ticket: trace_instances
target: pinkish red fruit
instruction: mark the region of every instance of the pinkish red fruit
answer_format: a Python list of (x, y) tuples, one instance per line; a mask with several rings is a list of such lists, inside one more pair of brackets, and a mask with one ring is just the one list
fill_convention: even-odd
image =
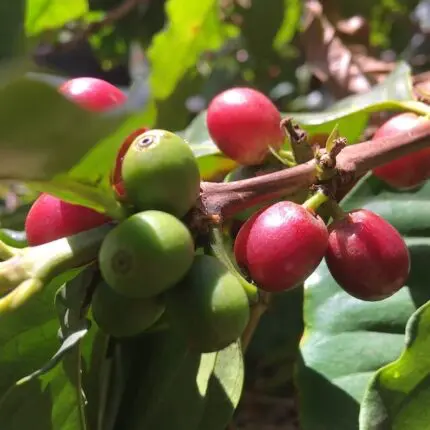
[(312, 273), (321, 261), (325, 253), (328, 242), (328, 231), (322, 219), (300, 205), (289, 201), (283, 201), (275, 204), (254, 214), (242, 227), (237, 235), (234, 247), (234, 252), (238, 264), (246, 269), (252, 279), (262, 289), (273, 292), (287, 290), (300, 284)]
[(276, 150), (282, 146), (285, 138), (284, 134), (280, 127), (281, 116), (278, 110), (271, 100), (262, 93), (250, 88), (237, 87), (225, 91), (217, 95), (211, 102), (207, 111), (207, 127), (211, 137), (218, 147), (225, 155), (243, 165), (252, 165), (261, 164), (268, 154), (268, 147), (271, 146)]
[(373, 301), (385, 299), (399, 290), (405, 283), (409, 274), (410, 262), (408, 249), (402, 237), (396, 229), (379, 215), (365, 209), (350, 211), (345, 218), (333, 222), (329, 227), (329, 243), (325, 258), (329, 269), (336, 282), (347, 292), (351, 295), (362, 300)]
[(93, 112), (103, 112), (119, 106), (125, 103), (127, 98), (123, 92), (113, 85), (103, 80), (90, 77), (79, 77), (64, 82), (59, 88), (59, 92), (78, 105), (83, 108)]
[[(373, 170), (374, 175), (394, 188), (403, 189), (414, 187), (419, 185), (430, 177), (430, 148), (426, 148), (419, 151), (409, 154), (378, 167)], [(376, 132), (373, 137), (374, 139), (392, 136), (401, 132), (411, 130), (418, 125), (421, 121), (426, 120), (413, 113), (403, 113), (393, 117), (383, 124)]]
[(58, 198), (48, 194), (41, 194), (32, 206), (27, 216), (25, 224), (25, 229), (29, 246), (35, 246), (79, 233), (96, 227), (111, 220), (106, 216), (87, 207), (76, 205), (63, 201)]
[(110, 181), (113, 188), (116, 196), (118, 200), (125, 200), (126, 196), (122, 175), (122, 167), (125, 156), (129, 148), (135, 139), (135, 138), (149, 130), (149, 128), (143, 127), (145, 128), (140, 128), (131, 133), (123, 142), (120, 148), (117, 153), (114, 168), (111, 173)]

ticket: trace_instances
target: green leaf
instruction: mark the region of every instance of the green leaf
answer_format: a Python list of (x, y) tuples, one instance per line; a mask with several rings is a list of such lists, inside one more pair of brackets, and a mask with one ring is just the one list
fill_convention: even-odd
[[(183, 340), (170, 331), (141, 338), (139, 359), (136, 364), (130, 384), (136, 384), (136, 392), (132, 391), (124, 397), (124, 402), (131, 404), (132, 408), (123, 413), (122, 421), (117, 424), (118, 428), (127, 428), (127, 430), (139, 430), (143, 428), (162, 430), (166, 429), (185, 430), (197, 429), (205, 407), (205, 399), (209, 383), (216, 360), (216, 353), (200, 354), (192, 352), (188, 349)], [(147, 356), (147, 362), (142, 364), (143, 354)], [(132, 353), (138, 354), (135, 348)]]
[(84, 401), (81, 383), (81, 357), (79, 343), (88, 331), (88, 322), (82, 315), (87, 293), (88, 285), (93, 281), (93, 272), (91, 268), (81, 272), (77, 277), (67, 283), (56, 295), (56, 303), (61, 322), (61, 333), (62, 343), (59, 349), (44, 366), (16, 382), (1, 399), (0, 406), (0, 422), (6, 422), (10, 430), (30, 427), (32, 423), (37, 423), (49, 421), (51, 430), (60, 429), (86, 430), (86, 421), (84, 413)]
[(73, 20), (83, 17), (88, 11), (88, 0), (69, 0), (65, 2), (62, 0), (27, 0), (26, 5), (27, 3), (25, 22), (26, 35), (33, 36), (45, 30), (50, 30), (62, 27), (65, 24)]
[(19, 231), (8, 229), (0, 229), (0, 240), (10, 246), (12, 246), (18, 248), (23, 248), (27, 246), (27, 242), (26, 235), (25, 231)]
[(237, 35), (236, 28), (221, 21), (218, 15), (218, 0), (188, 0), (185, 8), (182, 0), (168, 0), (166, 4), (166, 10), (168, 22), (164, 30), (156, 35), (148, 51), (148, 56), (151, 63), (151, 76), (150, 80), (153, 96), (157, 99), (165, 99), (170, 95), (186, 72), (197, 63), (201, 54), (206, 51), (219, 49), (228, 38)]
[(361, 406), (360, 417), (360, 430), (380, 430), (388, 428), (400, 429), (405, 428), (409, 430), (419, 430), (427, 427), (430, 419), (427, 409), (428, 402), (430, 398), (430, 358), (428, 352), (430, 341), (430, 302), (427, 302), (412, 315), (408, 322), (406, 329), (406, 344), (401, 356), (398, 360), (382, 368), (374, 375), (366, 392)]
[(280, 27), (273, 41), (273, 45), (276, 50), (281, 50), (283, 46), (289, 43), (292, 39), (298, 30), (302, 11), (302, 2), (299, 0), (284, 0), (285, 5), (284, 12), (284, 18)]
[(0, 60), (17, 56), (17, 54), (22, 52), (24, 47), (24, 41), (25, 35), (24, 31), (25, 11), (26, 4), (25, 0), (15, 0), (11, 2), (7, 0), (0, 0)]
[[(115, 212), (116, 203), (107, 183), (107, 177), (112, 167), (116, 152), (113, 148), (113, 139), (117, 149), (123, 142), (114, 138), (120, 136), (116, 131), (109, 142), (101, 141), (115, 131), (125, 116), (124, 109), (102, 115), (86, 111), (67, 100), (49, 85), (26, 78), (19, 78), (0, 88), (0, 179), (12, 179), (25, 181), (39, 191), (47, 191), (72, 202), (84, 204), (101, 211)], [(96, 161), (91, 151), (99, 141)], [(100, 147), (109, 148), (112, 153), (105, 149), (101, 152)]]
[(202, 418), (199, 425), (198, 430), (220, 430), (226, 428), (240, 400), (243, 387), (244, 375), (244, 369), (242, 353), (240, 343), (236, 342), (216, 354), (215, 366), (209, 381), (209, 385), (206, 395), (206, 402)]
[(369, 173), (354, 188), (341, 204), (345, 210), (363, 207), (378, 213), (390, 222), (405, 236), (411, 257), (411, 273), (405, 287), (388, 299), (378, 302), (366, 302), (351, 297), (336, 284), (324, 261), (306, 281), (304, 292), (304, 317), (305, 329), (300, 348), (301, 355), (297, 368), (297, 380), (300, 396), (300, 417), (303, 430), (348, 430), (357, 429), (360, 403), (368, 383), (377, 370), (398, 358), (403, 348), (405, 327), (411, 315), (430, 298), (428, 262), (430, 258), (430, 219), (428, 215), (428, 203), (430, 195), (430, 181), (418, 189), (406, 192), (397, 192), (389, 188)]
[(59, 326), (53, 303), (55, 293), (62, 284), (75, 276), (79, 271), (73, 271), (62, 274), (37, 294), (33, 295), (23, 306), (17, 307), (4, 306), (4, 300), (0, 298), (0, 351), (0, 367), (2, 371), (2, 377), (0, 381), (0, 397), (14, 383), (42, 366), (54, 353), (58, 344), (57, 330)]
[(346, 137), (350, 143), (355, 143), (363, 131), (367, 124), (370, 113), (373, 112), (395, 109), (402, 109), (409, 110), (410, 105), (401, 103), (414, 100), (412, 90), (410, 66), (406, 63), (400, 62), (394, 71), (390, 73), (382, 83), (376, 85), (368, 92), (361, 94), (355, 95), (345, 98), (331, 106), (330, 108), (322, 112), (308, 113), (288, 113), (287, 116), (291, 116), (307, 131), (312, 134), (317, 133), (325, 133), (330, 134), (337, 123), (340, 136)]

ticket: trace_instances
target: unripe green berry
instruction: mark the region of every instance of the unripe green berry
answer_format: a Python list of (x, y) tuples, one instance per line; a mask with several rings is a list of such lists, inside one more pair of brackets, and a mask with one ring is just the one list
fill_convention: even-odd
[(227, 270), (227, 268), (214, 257), (203, 255), (197, 255), (190, 270), (178, 285), (166, 293), (166, 313), (171, 323), (172, 328), (178, 330), (186, 339), (190, 348), (200, 352), (211, 352), (221, 350), (239, 338), (244, 330), (249, 319), (249, 305), (247, 296), (237, 278)]
[(200, 175), (197, 161), (189, 145), (181, 138), (175, 134), (164, 130), (150, 130), (135, 138), (124, 157), (122, 167), (122, 177), (126, 199), (139, 211), (155, 209), (170, 213), (180, 218), (184, 216), (195, 204), (200, 192)]
[(175, 285), (184, 276), (191, 266), (194, 256), (194, 245), (192, 237), (187, 227), (178, 219), (167, 213), (153, 210), (141, 212), (133, 215), (110, 231), (103, 242), (99, 254), (100, 270), (105, 281), (117, 292), (129, 297), (148, 298), (159, 294)]
[(150, 327), (160, 318), (164, 311), (165, 306), (160, 296), (146, 299), (130, 298), (116, 292), (105, 283), (101, 282), (97, 286), (92, 298), (92, 313), (95, 321), (102, 331), (109, 335), (120, 338), (134, 336), (140, 334)]

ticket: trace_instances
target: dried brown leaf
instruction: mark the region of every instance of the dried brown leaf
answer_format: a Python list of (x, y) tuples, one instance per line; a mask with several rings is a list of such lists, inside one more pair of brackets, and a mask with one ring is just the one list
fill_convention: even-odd
[(352, 53), (337, 34), (335, 28), (325, 16), (320, 2), (316, 0), (311, 0), (306, 3), (306, 11), (304, 29), (302, 36), (302, 41), (307, 62), (311, 68), (316, 77), (328, 85), (334, 96), (341, 98), (354, 93), (360, 93), (368, 91), (371, 87), (373, 82), (363, 71), (360, 64), (357, 63)]

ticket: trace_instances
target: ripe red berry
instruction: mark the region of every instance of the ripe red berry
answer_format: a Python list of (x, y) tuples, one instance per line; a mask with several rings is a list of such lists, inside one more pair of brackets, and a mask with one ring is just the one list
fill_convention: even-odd
[(279, 149), (283, 143), (285, 138), (284, 134), (280, 127), (281, 115), (270, 99), (260, 92), (250, 88), (237, 87), (227, 90), (217, 95), (211, 102), (207, 111), (207, 125), (210, 136), (222, 152), (232, 159), (243, 165), (253, 165), (262, 163), (268, 154), (268, 147), (271, 146), (275, 149)]
[(351, 295), (362, 300), (372, 301), (385, 299), (393, 294), (403, 286), (408, 276), (410, 267), (409, 253), (403, 238), (395, 228), (380, 216), (365, 209), (350, 211), (345, 218), (333, 222), (329, 227), (329, 244), (325, 257), (329, 270), (338, 284)]
[[(402, 189), (414, 187), (419, 185), (430, 177), (430, 148), (426, 148), (419, 151), (409, 154), (378, 167), (373, 170), (374, 175), (394, 188)], [(376, 132), (373, 137), (374, 139), (392, 136), (403, 131), (411, 130), (419, 124), (424, 119), (413, 113), (403, 113), (393, 117), (383, 124)]]
[(126, 196), (122, 175), (122, 167), (125, 156), (129, 148), (135, 139), (135, 138), (149, 130), (149, 128), (140, 128), (131, 133), (124, 141), (121, 146), (117, 154), (115, 162), (114, 168), (111, 173), (111, 179), (110, 177), (111, 184), (114, 189), (116, 196), (119, 200), (124, 200)]
[(32, 206), (27, 216), (25, 224), (25, 229), (29, 246), (35, 246), (79, 233), (96, 227), (111, 220), (104, 215), (89, 208), (83, 206), (71, 204), (51, 195), (43, 193), (39, 196)]
[(103, 112), (121, 105), (126, 102), (127, 97), (123, 92), (113, 85), (103, 80), (90, 77), (82, 77), (69, 80), (63, 83), (59, 88), (59, 92), (81, 107), (94, 112)]
[(238, 264), (247, 269), (251, 277), (259, 287), (267, 291), (277, 292), (292, 288), (305, 280), (315, 269), (322, 259), (326, 250), (328, 242), (328, 231), (322, 219), (300, 205), (289, 201), (281, 201), (255, 214), (243, 225), (236, 238), (234, 250)]

